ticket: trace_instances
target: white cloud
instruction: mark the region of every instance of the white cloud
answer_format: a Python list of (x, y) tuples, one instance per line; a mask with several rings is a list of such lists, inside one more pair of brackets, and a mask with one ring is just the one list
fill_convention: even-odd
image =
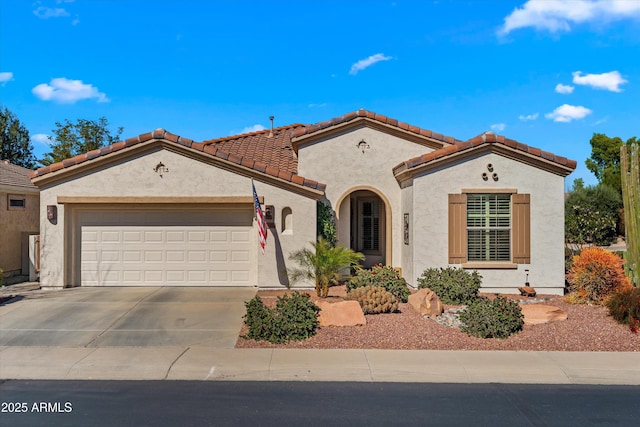
[(520, 115), (519, 118), (520, 120), (525, 121), (530, 121), (537, 120), (538, 116), (539, 118), (539, 114), (537, 111), (536, 113), (527, 115)]
[(565, 85), (558, 83), (555, 88), (555, 92), (562, 94), (571, 94), (574, 90), (574, 86), (569, 85)]
[(13, 77), (13, 73), (11, 72), (0, 72), (0, 83), (3, 87), (7, 82), (14, 80)]
[(522, 7), (514, 9), (512, 13), (505, 18), (503, 26), (498, 30), (498, 35), (505, 35), (514, 30), (522, 28), (531, 27), (541, 30), (547, 30), (552, 33), (560, 31), (570, 31), (572, 24), (579, 24), (589, 22), (607, 22), (631, 18), (640, 19), (640, 2), (633, 0), (529, 0)]
[(597, 74), (587, 74), (583, 76), (581, 71), (572, 72), (573, 78), (573, 83), (581, 85), (586, 85), (596, 89), (603, 89), (615, 92), (620, 92), (623, 90), (618, 87), (628, 82), (628, 81), (624, 79), (618, 71), (612, 71), (607, 73)]
[(51, 8), (43, 6), (38, 6), (33, 12), (37, 17), (41, 19), (45, 19), (63, 17), (68, 17), (69, 13), (63, 8)]
[(323, 107), (327, 106), (327, 103), (312, 103), (307, 105), (309, 106), (307, 107), (312, 108), (316, 108)]
[(499, 132), (503, 131), (506, 127), (506, 124), (502, 123), (497, 123), (499, 124), (494, 124), (490, 126), (492, 130), (499, 131)]
[(379, 53), (368, 57), (368, 58), (360, 60), (353, 64), (349, 72), (350, 75), (356, 75), (358, 72), (363, 70), (378, 62), (385, 61), (392, 59), (392, 57), (388, 57), (381, 53)]
[(98, 88), (90, 84), (85, 84), (80, 80), (71, 80), (64, 78), (53, 78), (49, 84), (43, 83), (36, 86), (32, 89), (33, 94), (40, 99), (47, 101), (51, 100), (60, 103), (74, 103), (80, 100), (96, 98), (99, 103), (110, 101), (104, 92), (99, 92)]
[(76, 15), (72, 22), (70, 23), (74, 26), (75, 26), (80, 23), (79, 15)]
[(49, 135), (43, 134), (35, 134), (30, 137), (32, 142), (49, 146), (51, 142), (50, 138), (49, 140)]
[(573, 120), (578, 120), (583, 118), (592, 113), (592, 110), (582, 106), (576, 106), (564, 104), (555, 109), (553, 112), (545, 114), (545, 118), (552, 119), (556, 122), (565, 122), (567, 123)]
[(243, 134), (248, 133), (258, 132), (266, 129), (265, 127), (259, 124), (254, 124), (254, 125), (247, 127), (243, 128), (240, 132), (239, 134)]

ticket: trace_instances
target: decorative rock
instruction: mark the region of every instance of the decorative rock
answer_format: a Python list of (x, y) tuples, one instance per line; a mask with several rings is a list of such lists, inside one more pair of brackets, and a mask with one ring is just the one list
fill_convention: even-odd
[(525, 325), (531, 325), (542, 324), (557, 321), (562, 321), (567, 319), (567, 313), (563, 310), (555, 306), (540, 304), (529, 304), (521, 306), (522, 312), (524, 316), (524, 321)]
[(333, 303), (325, 301), (318, 301), (314, 303), (321, 309), (318, 319), (320, 326), (349, 326), (366, 325), (366, 320), (360, 305), (357, 301), (344, 301)]
[(525, 286), (523, 287), (519, 287), (518, 289), (520, 292), (522, 296), (531, 297), (535, 297), (536, 295), (536, 291), (533, 287), (529, 286)]
[(434, 292), (427, 288), (424, 288), (408, 297), (408, 303), (412, 308), (424, 316), (428, 316), (434, 318), (441, 315), (444, 310), (442, 303)]

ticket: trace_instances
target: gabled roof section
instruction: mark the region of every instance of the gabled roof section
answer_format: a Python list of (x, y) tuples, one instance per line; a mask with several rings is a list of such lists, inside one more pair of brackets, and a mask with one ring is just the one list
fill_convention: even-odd
[(31, 189), (36, 189), (36, 185), (33, 185), (29, 177), (33, 171), (29, 169), (16, 165), (12, 164), (7, 160), (0, 160), (0, 185), (4, 185), (28, 188)]
[(462, 141), (456, 139), (451, 137), (399, 121), (377, 113), (363, 109), (362, 109), (325, 121), (314, 124), (296, 128), (293, 133), (293, 138), (294, 146), (298, 141), (331, 131), (331, 130), (344, 127), (354, 123), (363, 122), (385, 126), (389, 129), (395, 130), (409, 136), (414, 136), (424, 140), (426, 144), (436, 148)]
[(304, 127), (304, 125), (298, 124), (294, 124), (269, 130), (265, 130), (249, 133), (204, 141), (205, 146), (215, 147), (218, 150), (241, 157), (247, 161), (252, 161), (259, 164), (259, 169), (264, 169), (268, 166), (279, 170), (293, 174), (297, 174), (297, 158), (294, 154), (291, 139), (293, 132), (297, 129)]
[[(278, 128), (280, 137), (276, 141), (274, 129), (274, 137), (270, 138), (267, 130), (265, 136), (260, 132), (201, 142), (197, 142), (171, 133), (163, 129), (159, 129), (83, 154), (38, 169), (30, 174), (31, 179), (39, 178), (52, 173), (86, 163), (111, 154), (155, 140), (165, 141), (195, 151), (201, 152), (226, 162), (298, 185), (323, 192), (327, 185), (297, 175), (297, 158), (294, 163), (285, 156), (285, 161), (274, 161), (277, 167), (264, 162), (277, 157), (275, 154), (280, 144), (286, 144), (290, 139), (288, 128)], [(237, 140), (242, 140), (241, 145), (233, 142)], [(262, 145), (256, 148), (250, 148), (255, 144)], [(251, 155), (255, 155), (259, 160), (255, 160)]]
[(394, 167), (393, 172), (398, 180), (402, 181), (416, 174), (428, 169), (433, 165), (446, 163), (480, 150), (486, 149), (504, 154), (562, 176), (567, 176), (576, 168), (577, 164), (575, 160), (571, 160), (551, 153), (490, 132), (486, 132), (464, 142), (459, 142), (443, 148), (405, 161)]

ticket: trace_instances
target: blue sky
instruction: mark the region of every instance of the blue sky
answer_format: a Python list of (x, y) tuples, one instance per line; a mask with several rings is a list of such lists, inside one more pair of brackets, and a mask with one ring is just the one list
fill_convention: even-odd
[(269, 127), (269, 115), (275, 115), (275, 125), (319, 122), (362, 108), (460, 139), (468, 139), (488, 130), (578, 161), (578, 168), (567, 180), (567, 185), (580, 176), (590, 185), (597, 182), (583, 164), (590, 153), (589, 139), (596, 132), (627, 139), (640, 133), (640, 0), (422, 1), (342, 1), (70, 0), (0, 0), (0, 104), (12, 110), (30, 132), (38, 158), (48, 150), (46, 139), (57, 121), (107, 117), (113, 128), (124, 126), (123, 139), (160, 127), (198, 141)]

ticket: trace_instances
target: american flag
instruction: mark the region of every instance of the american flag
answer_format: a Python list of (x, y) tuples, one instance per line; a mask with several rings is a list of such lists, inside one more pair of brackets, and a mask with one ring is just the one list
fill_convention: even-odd
[(252, 180), (252, 185), (254, 202), (254, 206), (256, 213), (256, 217), (258, 225), (258, 230), (259, 242), (263, 255), (265, 252), (265, 248), (267, 236), (267, 229), (266, 224), (265, 217), (261, 208), (258, 196), (254, 185)]

